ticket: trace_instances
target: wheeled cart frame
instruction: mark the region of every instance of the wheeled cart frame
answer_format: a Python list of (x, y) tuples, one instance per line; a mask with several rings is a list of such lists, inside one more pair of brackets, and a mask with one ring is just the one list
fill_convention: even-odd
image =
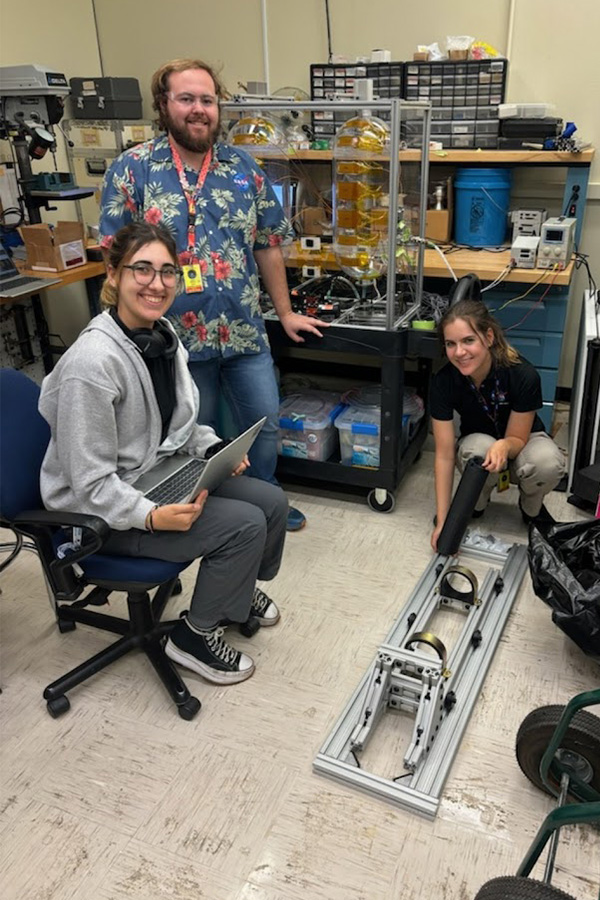
[[(462, 545), (460, 558), (437, 555), (429, 564), (343, 713), (313, 763), (314, 770), (430, 818), (436, 815), (443, 787), (524, 575), (527, 564), (526, 547), (514, 543), (507, 552), (472, 549)], [(380, 719), (388, 709), (412, 713), (415, 719), (411, 740), (404, 756), (404, 774), (401, 782), (373, 774), (361, 767), (360, 754), (372, 736)], [(462, 612), (465, 618), (462, 630), (449, 655), (441, 641), (431, 632), (429, 625), (437, 611), (449, 606)], [(491, 564), (480, 586), (475, 576), (465, 565), (465, 558)], [(438, 657), (419, 649), (419, 645), (429, 645)]]

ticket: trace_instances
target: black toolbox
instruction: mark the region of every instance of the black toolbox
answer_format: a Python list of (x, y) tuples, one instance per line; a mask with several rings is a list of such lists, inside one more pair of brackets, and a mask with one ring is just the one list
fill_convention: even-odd
[(73, 119), (142, 119), (142, 101), (138, 79), (126, 77), (109, 77), (87, 78), (75, 77), (70, 79), (71, 94), (70, 99)]

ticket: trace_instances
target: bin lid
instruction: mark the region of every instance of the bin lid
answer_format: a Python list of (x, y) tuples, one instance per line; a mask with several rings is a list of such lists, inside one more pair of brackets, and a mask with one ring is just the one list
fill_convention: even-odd
[(340, 395), (332, 392), (312, 390), (307, 392), (292, 394), (282, 399), (279, 410), (279, 424), (280, 428), (299, 431), (324, 429), (332, 423), (344, 407), (340, 400)]

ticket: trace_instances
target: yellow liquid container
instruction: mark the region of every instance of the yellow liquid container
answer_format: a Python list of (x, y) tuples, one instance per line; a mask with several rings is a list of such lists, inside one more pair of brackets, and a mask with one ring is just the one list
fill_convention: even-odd
[(344, 273), (360, 281), (374, 280), (385, 271), (387, 264), (387, 242), (389, 195), (389, 129), (385, 122), (375, 117), (361, 115), (347, 121), (337, 132), (333, 147), (334, 169), (334, 250), (337, 261)]
[(227, 139), (230, 144), (242, 147), (251, 153), (258, 151), (262, 155), (266, 155), (270, 152), (279, 154), (285, 150), (286, 140), (283, 130), (275, 121), (264, 115), (247, 114), (238, 120), (229, 131)]

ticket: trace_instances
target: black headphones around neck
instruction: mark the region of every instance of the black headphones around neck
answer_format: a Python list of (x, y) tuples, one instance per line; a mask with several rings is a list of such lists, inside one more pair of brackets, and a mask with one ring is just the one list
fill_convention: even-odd
[(126, 334), (136, 345), (145, 359), (153, 359), (161, 357), (168, 359), (173, 358), (177, 350), (178, 340), (175, 334), (169, 327), (159, 320), (156, 321), (153, 328), (143, 328), (130, 329), (120, 320), (116, 307), (110, 307), (110, 313)]

